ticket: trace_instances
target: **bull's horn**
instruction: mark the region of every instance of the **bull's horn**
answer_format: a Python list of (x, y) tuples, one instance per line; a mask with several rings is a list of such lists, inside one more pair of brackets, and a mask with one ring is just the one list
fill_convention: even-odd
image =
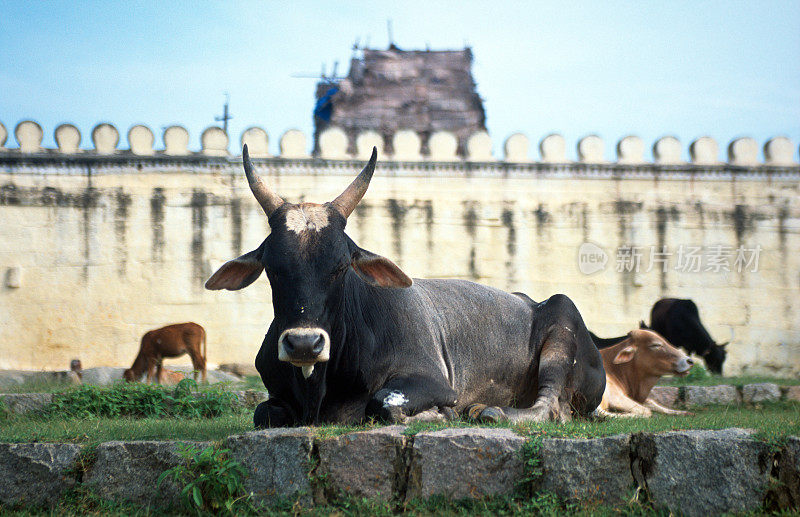
[(250, 188), (258, 202), (269, 218), (272, 212), (283, 204), (284, 200), (270, 189), (256, 174), (249, 156), (247, 144), (243, 145), (243, 164), (245, 172)]
[(365, 194), (367, 190), (375, 168), (377, 157), (377, 148), (373, 147), (372, 155), (368, 163), (354, 181), (348, 186), (346, 190), (331, 203), (334, 208), (344, 217), (348, 218)]

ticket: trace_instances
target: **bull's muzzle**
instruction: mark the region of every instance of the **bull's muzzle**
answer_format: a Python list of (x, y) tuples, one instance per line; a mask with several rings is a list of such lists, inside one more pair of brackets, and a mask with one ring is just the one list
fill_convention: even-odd
[(330, 356), (330, 338), (328, 333), (320, 328), (291, 328), (282, 332), (278, 341), (278, 359), (292, 364), (303, 369), (303, 373), (306, 377), (310, 376), (316, 363), (328, 361)]

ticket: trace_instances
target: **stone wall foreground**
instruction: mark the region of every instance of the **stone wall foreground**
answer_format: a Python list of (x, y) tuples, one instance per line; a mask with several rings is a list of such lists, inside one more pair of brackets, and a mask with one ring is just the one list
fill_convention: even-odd
[[(298, 499), (300, 505), (322, 504), (343, 495), (400, 502), (420, 497), (443, 496), (453, 499), (509, 496), (522, 491), (549, 492), (566, 501), (575, 500), (618, 507), (626, 505), (638, 487), (654, 506), (689, 516), (753, 511), (767, 504), (785, 509), (800, 508), (800, 438), (790, 436), (783, 445), (773, 446), (755, 438), (750, 430), (738, 429), (675, 431), (657, 434), (643, 433), (587, 439), (523, 437), (508, 429), (452, 428), (406, 436), (404, 426), (392, 426), (332, 437), (318, 437), (312, 428), (273, 429), (229, 437), (222, 445), (247, 471), (246, 483), (255, 503), (269, 503), (278, 497)], [(158, 474), (180, 462), (176, 442), (140, 442), (105, 442), (84, 458), (84, 448), (73, 444), (0, 444), (0, 504), (53, 506), (65, 491), (80, 483), (109, 500), (161, 507), (178, 504), (175, 485), (155, 486)], [(538, 472), (534, 475), (525, 465), (537, 464)]]
[[(527, 294), (538, 301), (563, 292), (575, 302), (589, 328), (602, 337), (622, 335), (649, 318), (650, 307), (659, 297), (670, 296), (695, 299), (709, 332), (719, 342), (732, 339), (725, 374), (752, 373), (792, 376), (800, 373), (800, 172), (790, 153), (784, 161), (718, 163), (705, 140), (694, 146), (693, 163), (623, 161), (609, 163), (595, 158), (577, 163), (555, 162), (387, 160), (381, 157), (369, 191), (349, 221), (347, 232), (360, 246), (393, 259), (413, 278), (461, 278)], [(175, 322), (194, 321), (207, 328), (210, 363), (252, 363), (272, 316), (270, 291), (265, 278), (239, 292), (209, 292), (202, 284), (222, 263), (257, 247), (268, 233), (267, 223), (246, 185), (239, 160), (224, 152), (136, 154), (132, 151), (56, 152), (32, 145), (0, 151), (0, 370), (64, 369), (72, 358), (81, 358), (84, 367), (130, 365), (145, 331)], [(357, 159), (255, 158), (257, 170), (286, 200), (324, 202), (339, 194), (364, 164)], [(774, 142), (764, 156), (783, 156)], [(103, 143), (107, 128), (97, 132), (96, 143)], [(22, 143), (27, 134), (28, 124), (19, 130)], [(586, 157), (594, 147), (585, 142)]]

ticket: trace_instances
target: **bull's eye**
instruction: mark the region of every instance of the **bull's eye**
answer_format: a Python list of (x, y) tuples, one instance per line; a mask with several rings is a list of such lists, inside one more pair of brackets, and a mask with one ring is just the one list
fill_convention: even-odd
[(662, 344), (660, 343), (654, 342), (649, 345), (651, 349), (658, 349), (662, 347)]

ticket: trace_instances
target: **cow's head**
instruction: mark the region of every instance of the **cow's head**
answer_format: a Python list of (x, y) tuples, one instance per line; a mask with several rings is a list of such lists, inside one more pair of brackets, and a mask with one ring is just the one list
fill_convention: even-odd
[(712, 373), (720, 375), (722, 374), (722, 368), (727, 354), (726, 347), (728, 343), (717, 344), (712, 341), (708, 346), (708, 348), (701, 354), (708, 368)]
[(672, 374), (682, 376), (687, 375), (693, 364), (692, 359), (666, 341), (661, 335), (648, 330), (638, 329), (629, 333), (628, 344), (618, 352), (613, 359), (613, 363), (618, 364), (627, 363), (633, 361), (639, 371), (648, 376), (660, 376)]
[(275, 193), (256, 175), (245, 144), (243, 151), (244, 170), (251, 190), (267, 216), (271, 232), (258, 248), (226, 263), (207, 280), (205, 287), (212, 290), (238, 290), (254, 282), (265, 270), (270, 283), (278, 336), (278, 359), (302, 368), (305, 376), (310, 376), (316, 363), (330, 359), (332, 314), (336, 312), (345, 280), (356, 275), (364, 282), (379, 287), (410, 287), (412, 280), (389, 260), (358, 247), (344, 232), (347, 219), (366, 192), (376, 164), (378, 150), (374, 149), (369, 162), (347, 189), (333, 201), (322, 204), (307, 203), (293, 204), (285, 201)]

